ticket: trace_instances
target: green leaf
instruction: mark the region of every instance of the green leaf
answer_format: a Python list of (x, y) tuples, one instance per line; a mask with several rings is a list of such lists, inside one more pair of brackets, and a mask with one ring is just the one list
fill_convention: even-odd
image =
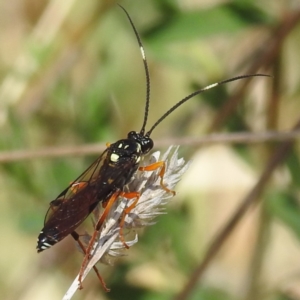
[(273, 215), (279, 219), (293, 231), (296, 236), (300, 239), (300, 207), (298, 199), (290, 192), (276, 191), (268, 196), (266, 202), (269, 209), (272, 215)]
[(172, 18), (158, 30), (154, 30), (148, 37), (148, 42), (153, 46), (158, 45), (162, 46), (171, 42), (184, 41), (188, 41), (196, 39), (199, 39), (213, 35), (226, 33), (231, 34), (240, 30), (248, 24), (229, 10), (223, 7), (215, 9), (194, 11), (182, 13), (177, 15)]
[(300, 164), (298, 154), (294, 151), (296, 151), (294, 148), (293, 150), (288, 157), (286, 161), (287, 161), (287, 165), (289, 169), (294, 184), (299, 187), (300, 185)]

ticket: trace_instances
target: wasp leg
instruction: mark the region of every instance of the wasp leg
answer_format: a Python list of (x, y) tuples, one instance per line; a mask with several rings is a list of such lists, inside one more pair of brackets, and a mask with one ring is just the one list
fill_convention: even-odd
[[(80, 240), (80, 235), (75, 231), (74, 230), (71, 234), (71, 235), (78, 244), (81, 249), (85, 255), (87, 253), (86, 250), (85, 246), (83, 244)], [(100, 274), (96, 266), (93, 266), (93, 268), (99, 280), (105, 291), (105, 292), (109, 292), (110, 290), (106, 285), (104, 280)], [(82, 283), (80, 280), (80, 284), (79, 289), (83, 289)]]
[[(125, 221), (126, 215), (130, 213), (130, 212), (136, 205), (140, 197), (140, 193), (136, 192), (120, 192), (120, 191), (113, 194), (113, 195), (106, 203), (102, 203), (105, 208), (105, 209), (95, 227), (95, 231), (99, 232), (99, 231), (105, 220), (112, 206), (118, 197), (123, 197), (129, 200), (132, 199), (136, 198), (132, 204), (128, 207), (125, 208), (120, 219), (120, 239), (123, 244), (125, 248), (129, 249), (129, 247), (126, 243), (124, 238), (123, 229)], [(95, 237), (97, 236), (94, 231)]]
[(135, 199), (131, 205), (125, 208), (122, 214), (122, 216), (120, 220), (120, 239), (123, 244), (125, 248), (129, 249), (129, 247), (126, 243), (124, 238), (123, 229), (125, 222), (126, 214), (127, 216), (136, 205), (137, 204), (140, 197), (140, 193), (136, 192), (131, 192), (125, 193), (127, 192), (123, 192), (119, 195), (121, 196), (128, 199), (128, 200), (132, 199), (136, 198)]
[(104, 222), (112, 206), (115, 202), (121, 192), (117, 190), (105, 204), (105, 208), (101, 216), (97, 222), (95, 226), (95, 229), (93, 234), (89, 242), (88, 246), (85, 250), (85, 256), (79, 272), (79, 282), (81, 287), (82, 285), (82, 277), (85, 269), (90, 258), (91, 252), (94, 245), (95, 241)]
[(166, 165), (164, 161), (158, 161), (158, 162), (148, 165), (149, 166), (139, 167), (140, 172), (141, 171), (153, 171), (159, 169), (157, 168), (161, 168), (158, 175), (160, 178), (160, 184), (161, 186), (165, 191), (173, 194), (173, 197), (176, 193), (176, 192), (167, 188), (163, 181), (163, 178), (165, 173)]
[[(88, 262), (93, 246), (101, 228), (112, 206), (120, 195), (125, 198), (130, 199), (136, 198), (132, 204), (129, 207), (125, 208), (120, 219), (120, 239), (124, 246), (128, 249), (130, 247), (126, 243), (124, 238), (123, 231), (126, 215), (130, 213), (130, 212), (136, 205), (141, 195), (137, 192), (131, 192), (129, 193), (118, 191), (112, 195), (110, 199), (102, 204), (105, 208), (101, 216), (95, 225), (95, 229), (88, 246), (84, 251), (85, 255), (83, 262), (80, 269), (79, 276), (80, 287), (82, 287), (82, 276)], [(99, 278), (105, 290), (107, 289), (103, 280)]]

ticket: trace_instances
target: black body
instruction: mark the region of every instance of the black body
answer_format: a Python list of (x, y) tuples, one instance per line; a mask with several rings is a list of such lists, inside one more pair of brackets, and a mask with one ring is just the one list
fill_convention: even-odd
[(130, 182), (132, 177), (137, 170), (142, 156), (148, 152), (153, 146), (153, 141), (148, 137), (136, 132), (130, 132), (127, 139), (122, 140), (110, 145), (94, 163), (54, 200), (50, 203), (50, 207), (45, 218), (44, 226), (38, 238), (37, 250), (40, 252), (50, 247), (60, 241), (75, 230), (95, 208), (99, 203), (108, 201), (115, 192), (123, 190), (124, 186)]

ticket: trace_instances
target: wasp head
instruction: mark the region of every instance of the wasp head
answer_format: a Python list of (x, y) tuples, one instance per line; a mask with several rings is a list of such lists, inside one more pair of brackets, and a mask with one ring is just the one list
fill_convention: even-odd
[(153, 141), (148, 135), (144, 135), (140, 133), (133, 131), (132, 131), (128, 133), (128, 139), (133, 140), (135, 140), (139, 145), (140, 143), (142, 154), (145, 154), (149, 152), (153, 147), (154, 146)]

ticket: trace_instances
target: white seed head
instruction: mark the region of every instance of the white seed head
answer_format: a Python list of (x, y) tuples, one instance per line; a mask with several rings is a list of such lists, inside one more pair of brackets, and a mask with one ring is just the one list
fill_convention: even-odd
[[(134, 178), (124, 191), (139, 192), (141, 195), (137, 204), (126, 217), (124, 227), (125, 231), (130, 233), (125, 235), (125, 239), (134, 229), (155, 224), (154, 219), (158, 216), (165, 213), (165, 206), (173, 196), (173, 194), (163, 189), (160, 184), (159, 169), (151, 172), (145, 171), (137, 171)], [(124, 245), (120, 240), (119, 234), (120, 232), (119, 222), (125, 207), (127, 207), (136, 199), (129, 199), (120, 197), (111, 208), (104, 225), (100, 232), (98, 239), (94, 244), (90, 259), (81, 279), (83, 280), (96, 263), (100, 261), (107, 264), (111, 264), (112, 258), (123, 255)], [(178, 158), (178, 147), (171, 146), (162, 157), (158, 151), (149, 156), (144, 159), (144, 166), (163, 160), (166, 164), (166, 170), (163, 179), (165, 186), (171, 190), (173, 190), (189, 166), (189, 162), (186, 164), (183, 158)], [(70, 295), (74, 294), (78, 287), (78, 275), (67, 292), (64, 299), (71, 299)], [(98, 220), (103, 210), (98, 207), (93, 211), (94, 223)], [(126, 244), (130, 247), (139, 241), (136, 233), (131, 241), (126, 238)], [(85, 244), (88, 244), (91, 235), (87, 234), (80, 240)]]

